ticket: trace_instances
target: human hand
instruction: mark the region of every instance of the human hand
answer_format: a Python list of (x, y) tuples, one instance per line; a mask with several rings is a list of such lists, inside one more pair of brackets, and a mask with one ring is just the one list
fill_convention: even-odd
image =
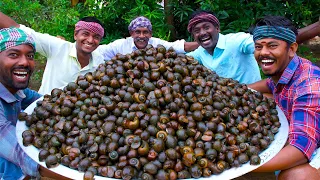
[(42, 177), (51, 178), (49, 179), (65, 180), (72, 180), (68, 178), (61, 175), (57, 174), (50, 170), (40, 165), (39, 166), (39, 172), (41, 176)]
[(60, 39), (64, 40), (66, 39), (62, 36), (58, 35), (56, 37)]

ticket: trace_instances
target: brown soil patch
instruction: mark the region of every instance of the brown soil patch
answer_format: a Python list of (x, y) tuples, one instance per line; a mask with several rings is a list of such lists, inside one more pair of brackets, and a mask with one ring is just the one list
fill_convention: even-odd
[(41, 85), (41, 82), (43, 74), (46, 64), (46, 60), (43, 58), (39, 58), (35, 59), (35, 69), (33, 73), (29, 82), (29, 88), (34, 90), (38, 91)]

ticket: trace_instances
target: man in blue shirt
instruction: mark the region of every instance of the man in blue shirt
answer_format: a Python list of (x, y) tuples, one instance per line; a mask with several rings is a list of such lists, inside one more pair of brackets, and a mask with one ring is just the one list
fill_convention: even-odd
[[(220, 25), (219, 21), (212, 12), (201, 10), (194, 12), (189, 20), (188, 29), (200, 46), (195, 50), (186, 54), (193, 57), (206, 67), (216, 72), (220, 77), (231, 78), (237, 80), (241, 83), (250, 84), (261, 80), (260, 71), (257, 63), (254, 57), (254, 44), (252, 36), (248, 33), (241, 32), (224, 35), (220, 33)], [(319, 22), (318, 22), (301, 29), (299, 29), (297, 40), (298, 43), (316, 36), (320, 30)]]
[(17, 142), (16, 131), (16, 127), (17, 117), (19, 113), (33, 102), (40, 97), (40, 94), (27, 88), (30, 77), (34, 69), (35, 61), (34, 63), (35, 45), (33, 39), (20, 29), (16, 28), (7, 28), (3, 29), (0, 29), (0, 148), (0, 179), (21, 179), (25, 176), (38, 177), (43, 176), (55, 178), (60, 177), (39, 165), (28, 156), (24, 152)]
[(207, 11), (196, 11), (192, 15), (188, 25), (188, 30), (193, 36), (200, 46), (198, 49), (186, 54), (193, 57), (206, 67), (216, 72), (220, 77), (231, 78), (247, 84), (255, 82), (261, 79), (259, 68), (253, 54), (254, 52), (254, 43), (250, 34), (241, 32), (224, 35), (220, 33), (220, 24), (218, 19), (211, 13)]

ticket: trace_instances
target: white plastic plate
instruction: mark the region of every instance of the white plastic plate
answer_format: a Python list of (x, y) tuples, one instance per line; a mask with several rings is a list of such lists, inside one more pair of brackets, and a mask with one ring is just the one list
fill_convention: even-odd
[[(237, 168), (232, 168), (224, 171), (218, 175), (213, 175), (207, 178), (200, 178), (200, 180), (208, 179), (221, 180), (232, 179), (243, 175), (257, 168), (273, 158), (282, 148), (285, 144), (288, 137), (288, 131), (289, 129), (288, 122), (285, 116), (278, 106), (277, 107), (278, 115), (281, 123), (281, 127), (279, 128), (279, 132), (275, 135), (275, 139), (268, 148), (259, 154), (262, 162), (258, 165), (250, 165), (249, 162)], [(45, 163), (39, 161), (38, 157), (39, 151), (36, 147), (32, 145), (25, 147), (22, 142), (22, 132), (28, 129), (24, 121), (18, 121), (16, 127), (16, 133), (18, 142), (21, 147), (26, 153), (28, 155), (34, 160), (42, 166), (46, 167)], [(66, 177), (73, 179), (83, 179), (84, 173), (70, 168), (62, 165), (60, 165), (54, 168), (50, 168), (49, 170)], [(36, 106), (36, 102), (39, 100), (43, 100), (41, 98), (31, 104), (25, 111), (26, 113), (31, 114)], [(114, 179), (95, 175), (95, 180), (108, 180)], [(320, 161), (320, 157), (319, 155), (318, 161)]]

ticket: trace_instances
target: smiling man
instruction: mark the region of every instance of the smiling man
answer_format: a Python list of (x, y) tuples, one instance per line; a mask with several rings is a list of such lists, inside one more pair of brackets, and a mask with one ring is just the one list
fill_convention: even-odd
[(194, 51), (186, 54), (198, 60), (201, 64), (214, 71), (221, 77), (230, 78), (237, 80), (242, 83), (252, 83), (262, 79), (261, 78), (259, 68), (253, 54), (254, 50), (254, 46), (251, 34), (241, 32), (224, 35), (220, 33), (220, 22), (212, 12), (201, 10), (194, 12), (191, 16), (188, 26), (188, 30), (193, 36), (200, 46)]
[(308, 164), (312, 159), (320, 145), (320, 68), (314, 65), (309, 61), (296, 55), (298, 45), (296, 41), (297, 30), (289, 19), (279, 16), (268, 16), (257, 21), (253, 34), (255, 49), (254, 55), (264, 74), (270, 77), (250, 85), (249, 87), (264, 93), (272, 93), (277, 104), (284, 113), (289, 123), (289, 129), (288, 144), (272, 159), (262, 166), (257, 169), (256, 172), (267, 172), (281, 170), (278, 179), (301, 179), (316, 180), (320, 179), (320, 173)]
[(54, 178), (60, 178), (62, 177), (40, 166), (28, 156), (24, 152), (18, 144), (16, 134), (16, 126), (18, 114), (27, 107), (34, 101), (40, 97), (40, 94), (27, 88), (30, 77), (34, 69), (35, 64), (34, 60), (35, 50), (35, 43), (31, 36), (28, 36), (23, 30), (16, 28), (5, 28), (0, 30), (0, 148), (1, 146), (0, 155), (0, 179), (8, 180), (15, 179), (21, 179), (25, 176), (37, 177), (44, 176)]
[(95, 51), (104, 35), (104, 29), (102, 23), (94, 17), (86, 17), (79, 20), (75, 25), (74, 36), (75, 42), (69, 42), (48, 34), (39, 33), (30, 28), (23, 25), (17, 24), (14, 20), (0, 12), (0, 27), (4, 28), (14, 26), (23, 30), (33, 37), (36, 43), (38, 52), (46, 57), (47, 59), (46, 67), (43, 76), (41, 86), (39, 90), (39, 94), (50, 94), (53, 88), (59, 88), (65, 86), (70, 82), (74, 82), (79, 75), (83, 75), (88, 72), (93, 71), (98, 67), (98, 65), (105, 62), (103, 55), (99, 51)]
[[(198, 10), (191, 15), (188, 26), (188, 30), (199, 44), (201, 46), (186, 55), (192, 56), (209, 69), (214, 70), (220, 77), (231, 78), (237, 80), (241, 83), (245, 83), (248, 84), (253, 83), (261, 79), (259, 68), (254, 56), (254, 43), (251, 34), (242, 32), (236, 33), (232, 33), (224, 35), (220, 33), (220, 22), (212, 12), (203, 10)], [(299, 33), (297, 39), (299, 39), (299, 43), (303, 42), (319, 34), (320, 32), (320, 19), (319, 21), (303, 28), (299, 29)]]
[(128, 27), (129, 32), (131, 36), (124, 39), (119, 39), (106, 45), (100, 45), (98, 49), (104, 56), (106, 60), (110, 60), (113, 57), (118, 53), (123, 54), (127, 54), (139, 49), (144, 49), (150, 43), (154, 48), (159, 44), (163, 45), (167, 50), (171, 47), (178, 53), (183, 53), (191, 51), (195, 49), (199, 46), (197, 42), (187, 42), (184, 40), (178, 40), (173, 42), (169, 42), (158, 38), (152, 37), (152, 25), (149, 19), (143, 16), (139, 16), (132, 20)]

